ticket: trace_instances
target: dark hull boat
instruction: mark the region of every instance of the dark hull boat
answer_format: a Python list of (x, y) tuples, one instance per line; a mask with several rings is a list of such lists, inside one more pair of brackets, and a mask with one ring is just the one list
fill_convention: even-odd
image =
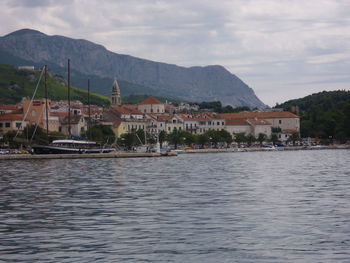
[(103, 153), (108, 153), (116, 150), (113, 148), (105, 148), (101, 146), (95, 142), (89, 141), (67, 140), (57, 140), (48, 145), (33, 145), (32, 148), (34, 154), (80, 154)]

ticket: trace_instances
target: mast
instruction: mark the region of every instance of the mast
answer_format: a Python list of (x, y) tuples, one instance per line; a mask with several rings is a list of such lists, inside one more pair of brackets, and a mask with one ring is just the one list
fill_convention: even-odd
[(70, 139), (71, 135), (71, 129), (70, 116), (71, 118), (70, 113), (70, 59), (68, 59), (68, 134)]
[(45, 93), (46, 109), (46, 128), (47, 138), (49, 134), (48, 115), (48, 97), (47, 80), (47, 65), (45, 65), (45, 76), (44, 80), (45, 86)]
[(88, 129), (90, 134), (89, 138), (90, 137), (89, 139), (91, 139), (91, 119), (90, 104), (90, 81), (88, 78)]

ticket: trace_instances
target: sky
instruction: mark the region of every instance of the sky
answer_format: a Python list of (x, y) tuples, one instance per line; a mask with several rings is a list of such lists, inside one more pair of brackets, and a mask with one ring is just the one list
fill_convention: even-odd
[(24, 28), (35, 29), (49, 35), (61, 35), (69, 37), (86, 39), (104, 46), (111, 51), (121, 54), (126, 54), (146, 59), (188, 67), (193, 66), (221, 65), (237, 76), (253, 89), (259, 98), (270, 106), (292, 99), (299, 98), (325, 90), (350, 90), (350, 0), (187, 0), (4, 0), (0, 0), (0, 36)]

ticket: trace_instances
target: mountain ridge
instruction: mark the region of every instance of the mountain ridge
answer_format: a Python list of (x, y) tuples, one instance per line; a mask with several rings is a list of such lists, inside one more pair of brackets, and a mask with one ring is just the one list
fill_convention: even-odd
[[(66, 67), (66, 61), (69, 57), (72, 62), (72, 68), (81, 74), (94, 76), (111, 80), (115, 77), (123, 81), (143, 87), (145, 93), (150, 93), (148, 89), (155, 91), (159, 95), (165, 95), (195, 101), (208, 101), (219, 100), (226, 105), (264, 108), (266, 105), (258, 99), (253, 90), (236, 76), (222, 66), (217, 65), (185, 67), (143, 59), (127, 55), (115, 53), (108, 50), (103, 46), (84, 39), (73, 39), (58, 35), (50, 36), (38, 31), (30, 29), (21, 29), (0, 38), (0, 50), (22, 59), (38, 63), (56, 64), (60, 68), (58, 73), (62, 73)], [(105, 96), (111, 85), (101, 84), (98, 91)], [(133, 93), (121, 87), (123, 93)]]

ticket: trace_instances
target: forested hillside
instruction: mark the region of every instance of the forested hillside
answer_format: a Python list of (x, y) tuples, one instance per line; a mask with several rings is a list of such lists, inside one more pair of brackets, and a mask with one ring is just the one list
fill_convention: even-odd
[[(36, 86), (40, 77), (41, 71), (25, 70), (20, 70), (10, 65), (0, 64), (0, 104), (15, 104), (21, 101), (23, 97), (32, 97)], [(49, 73), (47, 79), (48, 95), (50, 99), (57, 100), (67, 100), (67, 87), (64, 78), (60, 76), (54, 76)], [(71, 89), (71, 100), (79, 100), (86, 104), (88, 100), (87, 91), (73, 87)], [(91, 92), (90, 97), (91, 104), (104, 105), (109, 105), (109, 99), (101, 95)], [(42, 77), (36, 96), (36, 98), (41, 98), (45, 96), (44, 83), (44, 78)]]
[(288, 101), (280, 105), (275, 106), (290, 111), (298, 111), (301, 119), (301, 136), (304, 137), (320, 137), (319, 138), (343, 141), (346, 139), (350, 139), (350, 91), (340, 90), (336, 91), (325, 91), (307, 96), (303, 98)]

